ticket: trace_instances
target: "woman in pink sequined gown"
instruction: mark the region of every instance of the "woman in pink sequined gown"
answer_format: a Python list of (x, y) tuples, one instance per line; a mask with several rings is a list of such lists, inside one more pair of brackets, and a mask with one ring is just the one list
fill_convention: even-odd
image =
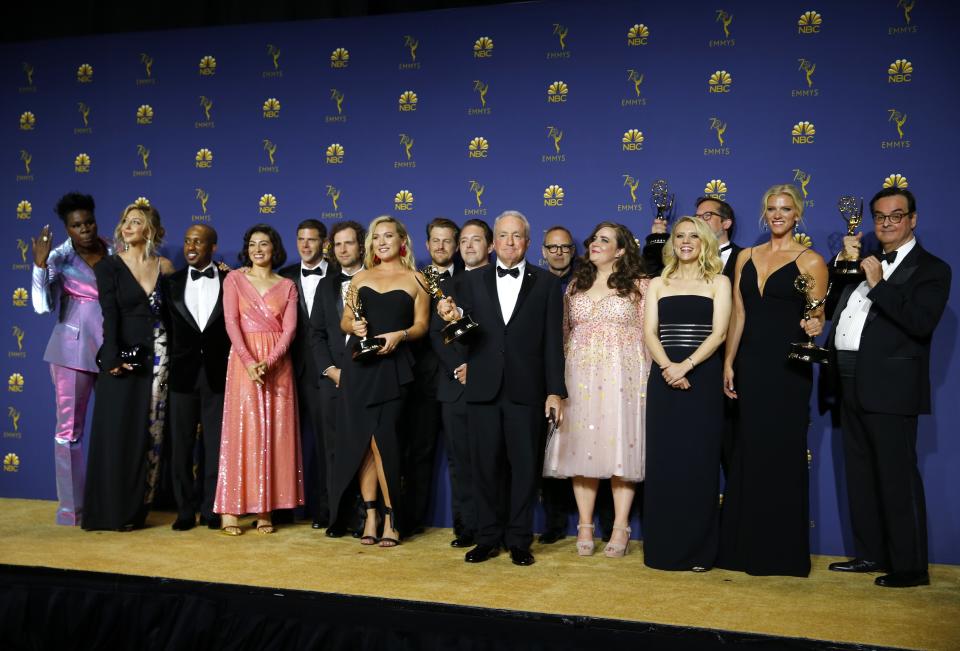
[(297, 416), (296, 394), (288, 349), (296, 330), (298, 297), (294, 283), (272, 271), (285, 262), (286, 256), (279, 235), (271, 226), (258, 224), (247, 231), (240, 257), (243, 268), (232, 272), (225, 278), (223, 303), (227, 331), (232, 345), (228, 361), (218, 476), (214, 512), (222, 514), (223, 533), (239, 536), (238, 515), (257, 513), (254, 525), (261, 533), (273, 533), (271, 513), (273, 509), (290, 508), (304, 504), (301, 453)]
[(640, 251), (630, 231), (620, 224), (605, 222), (598, 225), (585, 243), (587, 250), (564, 297), (564, 326), (566, 383), (569, 394), (562, 423), (547, 445), (544, 466), (545, 477), (571, 477), (579, 513), (577, 547), (579, 555), (591, 555), (594, 548), (594, 509), (599, 478), (610, 478), (614, 501), (615, 519), (612, 534), (604, 554), (611, 557), (624, 556), (631, 532), (628, 522), (637, 482), (644, 479), (644, 419), (648, 358), (643, 340), (644, 299), (648, 283)]

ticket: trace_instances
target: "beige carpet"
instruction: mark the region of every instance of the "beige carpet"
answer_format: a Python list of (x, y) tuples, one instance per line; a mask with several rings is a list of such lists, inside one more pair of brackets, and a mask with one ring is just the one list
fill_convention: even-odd
[(588, 616), (907, 648), (954, 650), (960, 648), (960, 566), (932, 565), (931, 586), (904, 590), (882, 589), (873, 585), (873, 575), (845, 575), (825, 570), (832, 557), (814, 557), (811, 578), (752, 577), (719, 569), (703, 574), (661, 572), (644, 567), (640, 545), (634, 541), (626, 558), (577, 557), (572, 537), (553, 545), (534, 545), (535, 566), (524, 568), (513, 566), (506, 554), (480, 565), (465, 564), (462, 552), (449, 547), (450, 530), (436, 528), (394, 549), (365, 548), (352, 538), (330, 539), (305, 524), (281, 526), (273, 536), (249, 530), (236, 539), (202, 528), (176, 533), (169, 528), (174, 514), (151, 513), (147, 529), (130, 533), (90, 532), (54, 525), (55, 502), (3, 498), (0, 525), (0, 563), (14, 564), (349, 594), (547, 613)]

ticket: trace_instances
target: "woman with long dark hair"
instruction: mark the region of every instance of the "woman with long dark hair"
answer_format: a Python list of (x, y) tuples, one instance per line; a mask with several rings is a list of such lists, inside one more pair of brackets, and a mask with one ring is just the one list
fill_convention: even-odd
[(630, 534), (629, 515), (635, 492), (635, 483), (644, 480), (644, 429), (645, 389), (649, 368), (642, 332), (646, 293), (649, 282), (641, 255), (633, 235), (625, 226), (610, 222), (601, 222), (584, 242), (585, 252), (564, 295), (565, 381), (569, 391), (563, 422), (546, 446), (544, 477), (571, 477), (579, 514), (577, 548), (579, 555), (591, 555), (594, 550), (594, 510), (600, 478), (610, 478), (615, 512), (613, 530), (604, 552), (607, 557), (621, 557), (627, 552)]
[(157, 253), (165, 235), (158, 212), (153, 206), (132, 204), (126, 207), (114, 232), (118, 254), (104, 258), (94, 267), (103, 317), (103, 343), (97, 356), (100, 369), (91, 431), (82, 525), (84, 529), (127, 530), (142, 527), (157, 487), (166, 416), (168, 363), (166, 330), (161, 315), (163, 299), (160, 277), (174, 272), (171, 262)]
[[(366, 233), (364, 269), (352, 277), (347, 306), (341, 320), (341, 330), (350, 336), (340, 381), (341, 393), (338, 406), (335, 449), (336, 457), (331, 479), (331, 521), (337, 521), (342, 494), (356, 476), (364, 505), (361, 544), (393, 547), (401, 542), (395, 515), (400, 483), (400, 451), (398, 427), (408, 386), (413, 380), (414, 357), (406, 342), (425, 336), (428, 329), (430, 298), (419, 283), (424, 281), (415, 268), (411, 241), (405, 226), (393, 217), (381, 216), (372, 221)], [(351, 359), (350, 352), (358, 341), (368, 336), (382, 340), (382, 347), (372, 359)], [(382, 536), (378, 527), (378, 491), (384, 504)], [(362, 319), (356, 320), (349, 306), (358, 304), (362, 306)]]
[(240, 536), (239, 515), (256, 513), (254, 526), (259, 533), (273, 534), (272, 510), (293, 508), (304, 503), (301, 453), (293, 372), (288, 351), (296, 330), (298, 296), (294, 283), (275, 272), (287, 258), (279, 233), (270, 225), (258, 224), (246, 230), (240, 255), (241, 268), (227, 275), (223, 288), (223, 304), (226, 329), (231, 342), (226, 379), (218, 476), (214, 512), (222, 515), (222, 530), (226, 535)]

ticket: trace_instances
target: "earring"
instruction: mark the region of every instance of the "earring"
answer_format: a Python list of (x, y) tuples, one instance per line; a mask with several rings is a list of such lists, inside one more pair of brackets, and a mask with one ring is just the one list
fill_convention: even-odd
[(376, 255), (374, 255), (373, 260), (374, 264), (376, 265), (381, 263), (381, 262), (380, 258)]
[(762, 216), (759, 222), (759, 228), (761, 232), (766, 232), (768, 229), (768, 225), (766, 221)]
[(400, 248), (400, 255), (401, 257), (405, 257), (407, 253), (405, 244), (402, 244)]
[(794, 224), (793, 229), (795, 237), (799, 232), (799, 221), (795, 221)]

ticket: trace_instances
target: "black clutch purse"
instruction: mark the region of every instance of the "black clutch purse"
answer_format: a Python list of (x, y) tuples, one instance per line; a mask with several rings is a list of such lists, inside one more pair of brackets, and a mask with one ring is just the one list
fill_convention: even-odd
[[(136, 344), (119, 352), (119, 359), (121, 363), (131, 366), (134, 371), (142, 368), (150, 362), (151, 352), (148, 348), (141, 344)], [(104, 369), (99, 352), (96, 358), (97, 366), (103, 370), (112, 370), (110, 369)]]

